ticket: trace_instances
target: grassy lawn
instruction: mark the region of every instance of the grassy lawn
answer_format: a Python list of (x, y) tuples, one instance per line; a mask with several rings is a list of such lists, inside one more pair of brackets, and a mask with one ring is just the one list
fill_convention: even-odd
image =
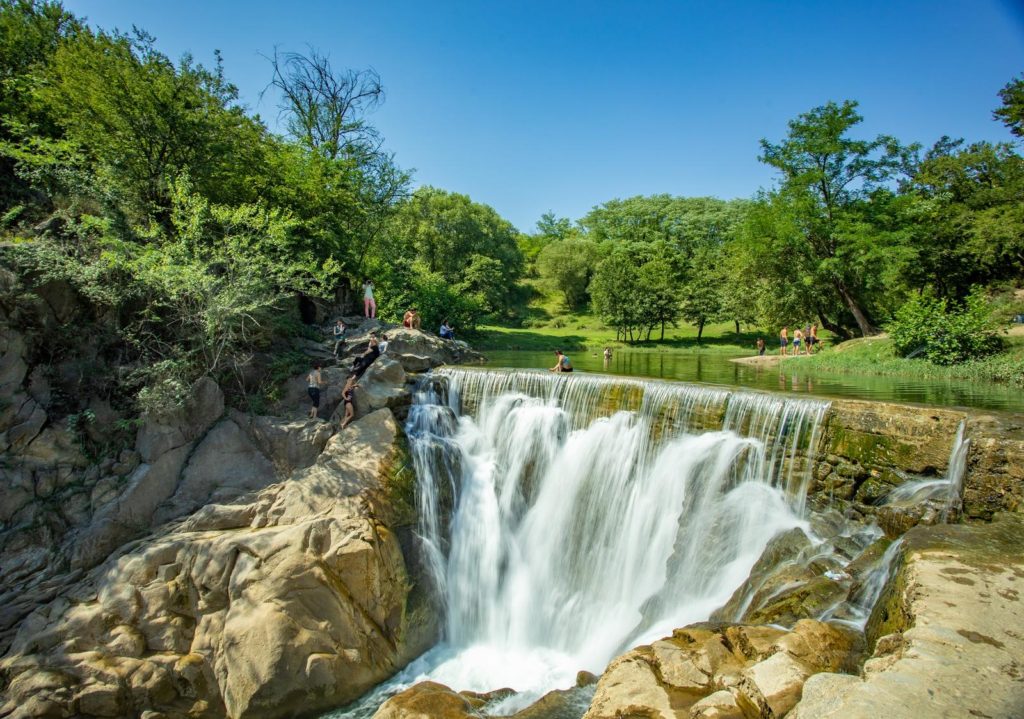
[(552, 323), (565, 325), (524, 328), (510, 328), (494, 326), (481, 326), (472, 338), (472, 345), (482, 350), (519, 350), (548, 351), (558, 348), (568, 350), (599, 350), (607, 346), (619, 349), (628, 348), (632, 351), (649, 351), (724, 352), (736, 354), (754, 354), (756, 339), (761, 335), (754, 331), (736, 333), (733, 323), (706, 325), (701, 340), (697, 341), (697, 327), (685, 325), (676, 328), (666, 327), (664, 341), (658, 341), (660, 328), (652, 333), (652, 340), (648, 342), (624, 343), (615, 341), (615, 330), (603, 326), (596, 318), (586, 315), (577, 315), (569, 317), (558, 317)]
[(933, 380), (960, 379), (1002, 382), (1024, 387), (1024, 336), (1017, 334), (1006, 337), (1006, 350), (992, 356), (952, 366), (935, 365), (923, 359), (906, 359), (895, 356), (892, 341), (886, 337), (867, 338), (850, 340), (826, 350), (820, 354), (800, 360), (809, 368), (832, 372), (902, 376)]

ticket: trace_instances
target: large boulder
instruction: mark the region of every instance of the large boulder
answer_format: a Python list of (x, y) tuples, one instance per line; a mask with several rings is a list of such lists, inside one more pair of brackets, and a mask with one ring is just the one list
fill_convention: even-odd
[[(483, 356), (473, 350), (464, 342), (453, 340), (444, 340), (431, 333), (407, 328), (397, 328), (387, 332), (388, 343), (386, 354), (398, 360), (407, 372), (421, 372), (445, 364), (456, 364), (483, 362)], [(362, 345), (355, 341), (352, 349), (358, 352)]]
[[(92, 571), (86, 580), (25, 618), (0, 669), (8, 682), (0, 715), (15, 718), (55, 715), (142, 716), (273, 718), (313, 713), (354, 699), (422, 651), (435, 639), (435, 616), (405, 566), (397, 537), (371, 512), (395, 491), (391, 484), (402, 460), (399, 428), (389, 410), (371, 413), (328, 441), (320, 458), (287, 480), (226, 504), (210, 504), (179, 525), (170, 525)], [(241, 446), (236, 429), (215, 430), (221, 437), (210, 447)]]

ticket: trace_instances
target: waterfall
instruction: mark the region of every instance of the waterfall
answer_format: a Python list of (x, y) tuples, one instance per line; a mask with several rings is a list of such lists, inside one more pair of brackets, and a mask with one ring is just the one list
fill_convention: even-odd
[(931, 500), (941, 502), (940, 522), (945, 522), (960, 510), (962, 500), (963, 482), (970, 445), (970, 440), (965, 437), (966, 421), (962, 420), (959, 424), (951, 449), (945, 477), (937, 479), (928, 479), (906, 482), (898, 486), (885, 497), (885, 504), (906, 506), (919, 504)]
[(446, 632), (443, 644), (415, 667), (413, 679), (431, 678), (458, 689), (487, 691), (511, 685), (524, 704), (551, 688), (572, 686), (579, 669), (600, 672), (618, 652), (709, 616), (743, 582), (769, 540), (781, 530), (807, 526), (804, 504), (819, 427), (828, 402), (684, 384), (590, 376), (450, 368), (439, 371), (419, 389), (406, 426), (417, 474), (421, 518), (420, 533), (444, 608)]

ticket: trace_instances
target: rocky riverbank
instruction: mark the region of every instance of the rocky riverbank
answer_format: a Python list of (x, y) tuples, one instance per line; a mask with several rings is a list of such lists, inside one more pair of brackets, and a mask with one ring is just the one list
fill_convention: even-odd
[[(415, 330), (396, 330), (390, 348), (365, 374), (356, 393), (357, 421), (342, 431), (337, 412), (327, 421), (302, 419), (303, 376), (292, 379), (279, 408), (286, 416), (254, 416), (227, 409), (220, 388), (209, 378), (199, 380), (178, 412), (148, 419), (140, 428), (132, 448), (92, 466), (66, 429), (52, 425), (33, 392), (32, 373), (20, 335), (9, 331), (0, 364), (9, 405), (21, 408), (5, 415), (6, 463), (2, 470), (2, 606), (0, 635), (6, 655), (0, 663), (4, 717), (278, 717), (302, 715), (349, 701), (386, 678), (436, 641), (437, 617), (420, 578), (410, 534), (415, 521), (412, 478), (399, 419), (410, 402), (410, 370), (420, 370), (468, 354), (468, 350)], [(330, 368), (323, 410), (336, 409), (343, 368)], [(374, 324), (354, 337), (347, 354), (355, 354)]]

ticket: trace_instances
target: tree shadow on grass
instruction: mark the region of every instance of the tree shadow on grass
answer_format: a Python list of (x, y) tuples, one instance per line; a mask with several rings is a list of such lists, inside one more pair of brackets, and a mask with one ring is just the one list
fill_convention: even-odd
[(587, 338), (581, 335), (569, 334), (554, 336), (542, 333), (516, 330), (518, 331), (505, 333), (486, 331), (479, 331), (468, 338), (471, 345), (480, 350), (539, 351), (551, 352), (556, 349), (561, 349), (565, 351), (577, 351), (585, 348)]

